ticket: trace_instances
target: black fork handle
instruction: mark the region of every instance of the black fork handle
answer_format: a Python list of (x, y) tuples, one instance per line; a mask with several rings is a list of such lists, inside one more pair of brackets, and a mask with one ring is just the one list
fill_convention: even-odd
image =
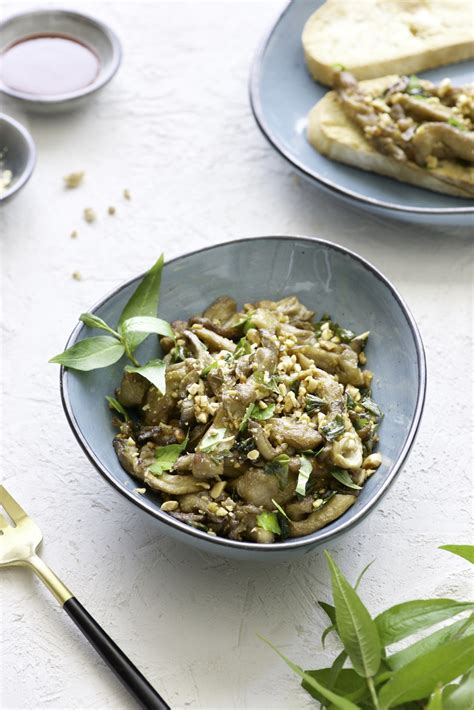
[(147, 710), (170, 710), (170, 707), (155, 690), (142, 674), (75, 597), (71, 597), (62, 606), (95, 649), (140, 705)]

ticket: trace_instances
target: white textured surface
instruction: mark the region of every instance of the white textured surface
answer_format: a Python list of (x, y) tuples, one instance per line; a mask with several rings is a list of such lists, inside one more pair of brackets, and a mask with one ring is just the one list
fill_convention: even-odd
[[(424, 419), (411, 459), (381, 506), (363, 523), (330, 548), (351, 580), (370, 559), (377, 560), (363, 584), (362, 595), (373, 612), (412, 596), (469, 594), (469, 582), (463, 562), (435, 549), (441, 543), (467, 541), (470, 527), (472, 398), (472, 242), (457, 230), (410, 227), (360, 214), (295, 179), (290, 168), (268, 146), (254, 124), (247, 98), (247, 76), (254, 49), (280, 6), (275, 2), (153, 3), (93, 4), (68, 2), (108, 20), (123, 37), (125, 62), (113, 83), (84, 111), (61, 117), (26, 117), (7, 107), (28, 124), (38, 145), (39, 163), (30, 185), (0, 213), (2, 366), (2, 479), (44, 529), (43, 555), (175, 708), (305, 708), (313, 705), (292, 674), (255, 635), (260, 631), (302, 665), (311, 667), (324, 658), (318, 640), (325, 621), (315, 602), (328, 597), (328, 576), (320, 553), (274, 567), (232, 563), (195, 552), (162, 536), (153, 521), (126, 502), (98, 476), (79, 449), (65, 421), (59, 400), (58, 371), (46, 359), (61, 349), (79, 313), (116, 285), (145, 269), (162, 249), (168, 258), (194, 248), (240, 236), (293, 232), (318, 235), (355, 249), (392, 279), (408, 302), (420, 326), (427, 350), (429, 383)], [(2, 708), (132, 708), (127, 695), (39, 583), (23, 569), (1, 572), (3, 649), (0, 704)], [(61, 176), (78, 168), (88, 171), (84, 187), (65, 193)], [(94, 225), (84, 224), (80, 212), (89, 205), (100, 214)], [(124, 186), (132, 191), (131, 203), (120, 197)], [(105, 214), (109, 203), (118, 207), (115, 218)], [(80, 283), (70, 277), (76, 269), (84, 276)], [(80, 233), (75, 241), (68, 236), (73, 228)]]

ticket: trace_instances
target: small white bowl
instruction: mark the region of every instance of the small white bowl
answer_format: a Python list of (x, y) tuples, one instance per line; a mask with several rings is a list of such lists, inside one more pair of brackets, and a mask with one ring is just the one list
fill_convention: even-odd
[(12, 171), (12, 179), (9, 185), (0, 195), (0, 205), (4, 204), (15, 195), (26, 183), (32, 174), (36, 161), (36, 149), (32, 137), (22, 124), (5, 114), (0, 113), (0, 155), (5, 151), (4, 168)]
[(53, 34), (65, 35), (77, 40), (92, 49), (98, 57), (100, 64), (98, 75), (91, 84), (68, 93), (52, 95), (34, 94), (16, 90), (3, 83), (0, 77), (0, 91), (6, 95), (20, 101), (28, 109), (41, 112), (56, 112), (73, 108), (81, 104), (110, 81), (120, 66), (122, 55), (121, 44), (117, 36), (109, 27), (93, 18), (81, 13), (65, 10), (50, 9), (29, 11), (11, 16), (0, 23), (0, 54), (13, 44), (32, 35)]

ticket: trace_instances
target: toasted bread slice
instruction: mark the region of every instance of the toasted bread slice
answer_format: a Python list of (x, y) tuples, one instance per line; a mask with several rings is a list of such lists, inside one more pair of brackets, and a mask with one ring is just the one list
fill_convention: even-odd
[(332, 85), (334, 65), (341, 65), (359, 80), (383, 76), (389, 73), (410, 74), (431, 68), (468, 59), (474, 57), (474, 6), (472, 0), (327, 0), (308, 20), (304, 28), (302, 39), (307, 65), (312, 76), (323, 84)]
[[(391, 177), (403, 182), (446, 194), (472, 199), (474, 195), (474, 167), (460, 165), (458, 161), (445, 159), (440, 160), (436, 168), (430, 169), (424, 168), (411, 161), (402, 162), (381, 153), (366, 139), (362, 131), (346, 114), (335, 91), (329, 91), (309, 113), (307, 133), (309, 142), (322, 154), (334, 160), (368, 171)], [(360, 82), (361, 88), (378, 93), (394, 84), (399, 75), (390, 75), (379, 79)]]

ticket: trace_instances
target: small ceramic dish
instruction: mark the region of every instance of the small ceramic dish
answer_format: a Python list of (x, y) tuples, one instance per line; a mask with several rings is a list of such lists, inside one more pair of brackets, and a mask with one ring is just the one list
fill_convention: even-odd
[[(208, 552), (235, 558), (271, 561), (292, 558), (327, 543), (359, 522), (374, 508), (398, 475), (412, 446), (421, 419), (426, 385), (425, 356), (418, 329), (407, 307), (393, 286), (375, 267), (343, 247), (317, 239), (287, 236), (245, 239), (206, 248), (166, 262), (163, 270), (159, 314), (170, 321), (201, 312), (217, 296), (227, 294), (235, 298), (240, 305), (263, 298), (276, 299), (295, 293), (306, 306), (321, 314), (325, 312), (355, 332), (371, 331), (367, 354), (369, 367), (375, 372), (374, 397), (385, 413), (380, 432), (383, 461), (381, 468), (368, 480), (355, 504), (343, 516), (324, 528), (310, 535), (267, 545), (215, 537), (175, 519), (160, 509), (159, 497), (151, 492), (139, 493), (140, 482), (134, 479), (121, 467), (112, 445), (115, 432), (105, 397), (113, 394), (121, 379), (124, 361), (100, 370), (83, 372), (61, 369), (61, 392), (65, 414), (81, 447), (102, 476), (117, 490), (142, 510), (154, 517), (170, 535)], [(140, 275), (106, 296), (90, 310), (114, 326), (125, 304), (138, 284)], [(150, 337), (136, 352), (141, 361), (158, 356), (158, 343)], [(67, 343), (67, 348), (90, 334), (90, 330), (80, 323), (74, 329)], [(150, 254), (150, 264), (156, 255)]]
[(84, 14), (67, 10), (45, 9), (25, 12), (8, 17), (0, 25), (0, 55), (12, 46), (30, 38), (57, 36), (73, 40), (90, 50), (98, 61), (98, 70), (94, 80), (86, 85), (68, 92), (51, 94), (31, 93), (14, 89), (0, 79), (0, 89), (4, 94), (22, 102), (29, 109), (42, 112), (55, 112), (78, 106), (109, 82), (115, 74), (121, 63), (122, 51), (119, 39), (109, 27), (95, 19)]
[(10, 171), (12, 175), (9, 183), (4, 189), (0, 190), (0, 205), (5, 203), (20, 191), (29, 179), (34, 169), (36, 158), (36, 149), (32, 137), (22, 124), (5, 114), (0, 114), (0, 177), (4, 170)]
[[(329, 89), (314, 81), (306, 67), (301, 40), (303, 28), (309, 16), (321, 6), (324, 0), (294, 0), (289, 3), (272, 28), (258, 52), (253, 64), (250, 77), (250, 99), (253, 112), (259, 127), (272, 146), (309, 181), (360, 208), (412, 222), (466, 226), (473, 224), (474, 207), (469, 200), (441, 194), (402, 183), (390, 178), (368, 172), (331, 160), (320, 154), (311, 146), (306, 137), (307, 117), (310, 110)], [(422, 77), (438, 82), (448, 75), (456, 85), (472, 82), (472, 62), (463, 62), (421, 73)]]

